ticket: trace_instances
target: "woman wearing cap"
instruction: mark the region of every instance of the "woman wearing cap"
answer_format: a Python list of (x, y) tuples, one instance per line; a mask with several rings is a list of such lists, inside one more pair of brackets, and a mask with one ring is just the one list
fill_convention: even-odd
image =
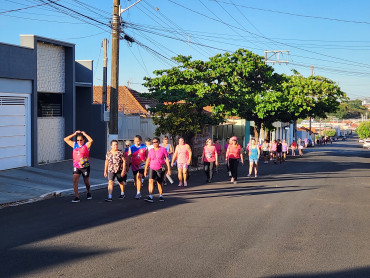
[(242, 153), (241, 147), (238, 143), (237, 141), (237, 137), (233, 136), (231, 139), (231, 143), (228, 147), (226, 155), (226, 157), (228, 161), (230, 169), (232, 175), (231, 182), (235, 184), (237, 183), (237, 171), (239, 162), (239, 158), (244, 166), (243, 154)]

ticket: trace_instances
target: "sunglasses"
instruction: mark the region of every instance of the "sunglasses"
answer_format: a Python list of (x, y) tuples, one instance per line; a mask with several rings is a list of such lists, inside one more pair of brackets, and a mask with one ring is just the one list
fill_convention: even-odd
[(160, 143), (158, 141), (154, 141), (151, 143)]

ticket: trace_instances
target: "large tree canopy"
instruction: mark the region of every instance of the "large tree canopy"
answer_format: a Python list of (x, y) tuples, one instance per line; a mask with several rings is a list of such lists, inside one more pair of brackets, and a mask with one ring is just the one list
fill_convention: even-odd
[[(239, 49), (233, 53), (218, 54), (207, 61), (194, 60), (190, 57), (180, 56), (173, 58), (179, 65), (170, 69), (153, 71), (156, 77), (152, 78), (145, 77), (145, 86), (149, 89), (149, 93), (143, 95), (158, 101), (159, 105), (150, 109), (154, 116), (154, 123), (159, 126), (156, 132), (163, 133), (169, 133), (173, 136), (180, 135), (184, 137), (189, 141), (207, 125), (220, 123), (228, 116), (238, 116), (244, 119), (255, 122), (255, 137), (259, 136), (260, 127), (272, 128), (272, 123), (276, 121), (290, 122), (310, 116), (326, 118), (326, 113), (335, 112), (341, 100), (346, 96), (335, 83), (329, 79), (318, 76), (311, 76), (306, 78), (296, 72), (291, 76), (277, 74), (272, 67), (265, 64), (262, 56), (257, 55), (245, 49)], [(203, 108), (209, 106), (213, 109), (211, 114), (205, 113)]]
[[(259, 123), (272, 123), (277, 110), (274, 101), (275, 96), (272, 91), (280, 76), (273, 73), (273, 68), (264, 64), (263, 57), (244, 49), (240, 49), (233, 53), (218, 54), (207, 61), (193, 60), (189, 57), (179, 56), (173, 58), (179, 65), (170, 69), (154, 71), (157, 77), (153, 78), (145, 78), (145, 85), (149, 90), (149, 94), (145, 94), (146, 97), (155, 99), (161, 104), (151, 110), (154, 115), (154, 123), (159, 125), (158, 132), (168, 132), (173, 135), (193, 136), (208, 124), (216, 124), (222, 122), (226, 116), (238, 116)], [(175, 118), (180, 116), (179, 109), (184, 120), (191, 119), (188, 123), (190, 125), (184, 125), (183, 120), (174, 121)], [(207, 106), (212, 106), (212, 115), (205, 114), (202, 109)]]
[(289, 121), (296, 120), (300, 118), (315, 117), (326, 118), (327, 113), (334, 113), (338, 108), (340, 102), (347, 99), (345, 94), (335, 82), (327, 78), (319, 76), (313, 76), (305, 77), (296, 72), (291, 76), (284, 75), (284, 80), (281, 85), (284, 101), (286, 107), (283, 112), (284, 114), (279, 119), (283, 121)]

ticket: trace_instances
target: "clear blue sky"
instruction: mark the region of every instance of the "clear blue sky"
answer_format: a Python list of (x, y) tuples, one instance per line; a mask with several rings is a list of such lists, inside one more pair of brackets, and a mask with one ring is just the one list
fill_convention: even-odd
[[(123, 31), (141, 44), (134, 43), (130, 46), (126, 41), (122, 40), (120, 46), (120, 85), (127, 85), (141, 92), (147, 91), (142, 85), (144, 76), (153, 76), (153, 70), (168, 68), (176, 65), (168, 59), (179, 54), (192, 56), (196, 59), (206, 60), (215, 54), (245, 48), (263, 56), (265, 50), (290, 50), (290, 55), (281, 58), (289, 61), (289, 64), (274, 65), (275, 70), (280, 73), (291, 74), (291, 69), (295, 69), (305, 76), (311, 75), (310, 65), (314, 66), (315, 74), (327, 77), (335, 81), (352, 99), (370, 96), (370, 1), (322, 0), (301, 1), (283, 0), (253, 0), (249, 1), (235, 0), (144, 0), (123, 14), (122, 18), (126, 23)], [(102, 40), (111, 37), (108, 25), (111, 18), (113, 0), (54, 0), (58, 5), (41, 5), (51, 0), (0, 0), (0, 26), (1, 42), (19, 45), (19, 34), (32, 34), (70, 42), (76, 44), (76, 59), (82, 60), (89, 59), (94, 60), (94, 85), (101, 85), (103, 59)], [(121, 0), (121, 7), (127, 7), (136, 1)], [(108, 66), (108, 83), (111, 78)], [(76, 13), (84, 14), (90, 19)], [(108, 58), (110, 63), (110, 48)]]

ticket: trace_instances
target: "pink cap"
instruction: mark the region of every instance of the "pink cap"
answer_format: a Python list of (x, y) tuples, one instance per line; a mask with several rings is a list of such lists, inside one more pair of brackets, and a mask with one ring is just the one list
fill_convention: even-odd
[(234, 136), (230, 138), (232, 139), (230, 140), (233, 140), (237, 141), (237, 137), (235, 136)]

